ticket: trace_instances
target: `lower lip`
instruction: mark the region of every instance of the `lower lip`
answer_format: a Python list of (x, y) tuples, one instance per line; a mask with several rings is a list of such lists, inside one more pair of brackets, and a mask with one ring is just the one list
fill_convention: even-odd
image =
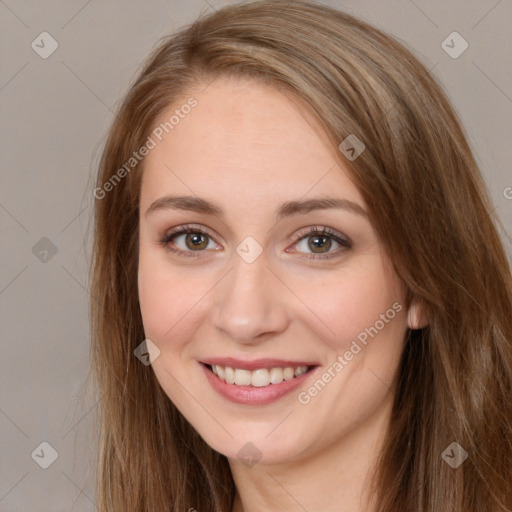
[(284, 380), (278, 384), (271, 384), (265, 387), (243, 386), (227, 383), (216, 375), (204, 364), (200, 363), (207, 378), (214, 390), (224, 397), (231, 401), (239, 404), (254, 405), (264, 405), (275, 401), (294, 390), (313, 374), (320, 367), (314, 367), (307, 372), (299, 376), (286, 381)]

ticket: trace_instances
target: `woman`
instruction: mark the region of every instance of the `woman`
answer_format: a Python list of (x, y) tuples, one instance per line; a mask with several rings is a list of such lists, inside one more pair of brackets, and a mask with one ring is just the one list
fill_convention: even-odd
[(93, 363), (101, 401), (98, 501), (100, 511), (184, 510), (249, 512), (262, 510), (439, 511), (512, 511), (512, 343), (511, 275), (484, 184), (457, 117), (441, 89), (422, 64), (390, 36), (342, 12), (308, 2), (265, 1), (227, 7), (166, 38), (151, 56), (127, 95), (111, 128), (97, 179), (92, 294)]

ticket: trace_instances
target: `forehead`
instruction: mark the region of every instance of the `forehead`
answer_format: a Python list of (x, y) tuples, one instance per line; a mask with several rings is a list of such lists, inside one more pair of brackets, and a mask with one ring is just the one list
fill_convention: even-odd
[[(214, 197), (219, 201), (227, 201), (235, 191), (238, 197), (264, 200), (297, 198), (309, 193), (324, 194), (338, 192), (338, 196), (361, 202), (361, 198), (345, 169), (327, 142), (322, 126), (297, 99), (269, 86), (252, 81), (222, 78), (213, 82), (202, 90), (192, 90), (160, 115), (155, 124), (166, 123), (175, 114), (179, 114), (179, 122), (163, 137), (144, 159), (141, 202), (153, 200), (160, 194), (174, 192)], [(198, 102), (194, 108), (180, 110), (191, 96)]]

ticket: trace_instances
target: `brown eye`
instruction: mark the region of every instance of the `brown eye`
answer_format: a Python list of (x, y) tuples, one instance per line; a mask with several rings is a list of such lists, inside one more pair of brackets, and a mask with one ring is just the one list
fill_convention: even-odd
[(187, 247), (192, 250), (203, 249), (207, 247), (208, 243), (208, 235), (201, 233), (189, 233), (185, 235), (185, 243)]
[[(306, 253), (306, 257), (312, 259), (331, 258), (339, 255), (352, 247), (352, 242), (347, 238), (325, 227), (323, 228), (314, 227), (304, 232), (300, 233), (294, 246), (300, 249), (297, 251)], [(333, 246), (333, 242), (342, 248), (337, 251), (329, 251)], [(309, 250), (311, 253), (307, 254)]]
[(213, 240), (210, 234), (201, 228), (190, 226), (181, 226), (167, 233), (161, 238), (160, 243), (168, 250), (186, 256), (196, 256), (192, 253), (200, 253), (207, 249), (210, 242), (212, 242), (214, 248)]
[[(286, 252), (294, 252), (305, 253), (305, 257), (311, 259), (327, 259), (333, 257), (339, 256), (352, 247), (352, 242), (346, 237), (325, 227), (319, 228), (315, 226), (308, 230), (299, 234), (294, 245), (300, 249), (291, 251), (287, 249)], [(185, 226), (180, 226), (166, 233), (159, 241), (168, 251), (185, 256), (199, 256), (208, 248), (210, 241), (213, 245), (210, 249), (218, 250), (211, 234), (202, 228), (189, 225)], [(340, 250), (330, 251), (333, 247), (333, 243), (339, 246)], [(180, 237), (184, 237), (183, 241)]]
[(311, 236), (307, 238), (308, 242), (308, 246), (313, 252), (317, 252), (321, 253), (328, 252), (332, 245), (333, 240), (330, 238), (325, 236), (321, 236), (315, 235), (316, 236)]

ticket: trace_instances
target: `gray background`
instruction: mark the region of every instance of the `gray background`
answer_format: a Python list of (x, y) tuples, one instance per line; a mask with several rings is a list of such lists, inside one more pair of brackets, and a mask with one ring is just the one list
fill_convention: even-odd
[[(0, 95), (1, 116), (2, 172), (0, 195), (1, 264), (0, 271), (0, 296), (2, 355), (0, 361), (0, 510), (4, 512), (27, 511), (97, 511), (94, 501), (93, 462), (95, 402), (83, 383), (89, 364), (87, 257), (91, 241), (87, 231), (93, 201), (91, 181), (113, 113), (139, 66), (160, 37), (193, 20), (201, 12), (219, 8), (231, 2), (196, 0), (185, 1), (165, 0), (137, 1), (63, 0), (50, 2), (0, 0), (0, 17), (2, 29)], [(512, 225), (512, 188), (510, 127), (512, 116), (512, 89), (510, 29), (512, 25), (512, 3), (507, 0), (438, 0), (426, 2), (406, 0), (340, 0), (322, 2), (348, 11), (392, 34), (414, 51), (440, 81), (460, 115), (489, 188), (495, 208), (509, 233)], [(451, 32), (458, 31), (470, 46), (461, 56), (453, 60), (440, 45)], [(45, 30), (58, 42), (58, 49), (44, 60), (30, 45)], [(48, 442), (58, 453), (57, 459), (45, 470), (35, 462), (50, 462), (51, 452), (41, 442)], [(510, 256), (509, 238), (505, 243)], [(45, 51), (51, 46), (46, 38)]]

